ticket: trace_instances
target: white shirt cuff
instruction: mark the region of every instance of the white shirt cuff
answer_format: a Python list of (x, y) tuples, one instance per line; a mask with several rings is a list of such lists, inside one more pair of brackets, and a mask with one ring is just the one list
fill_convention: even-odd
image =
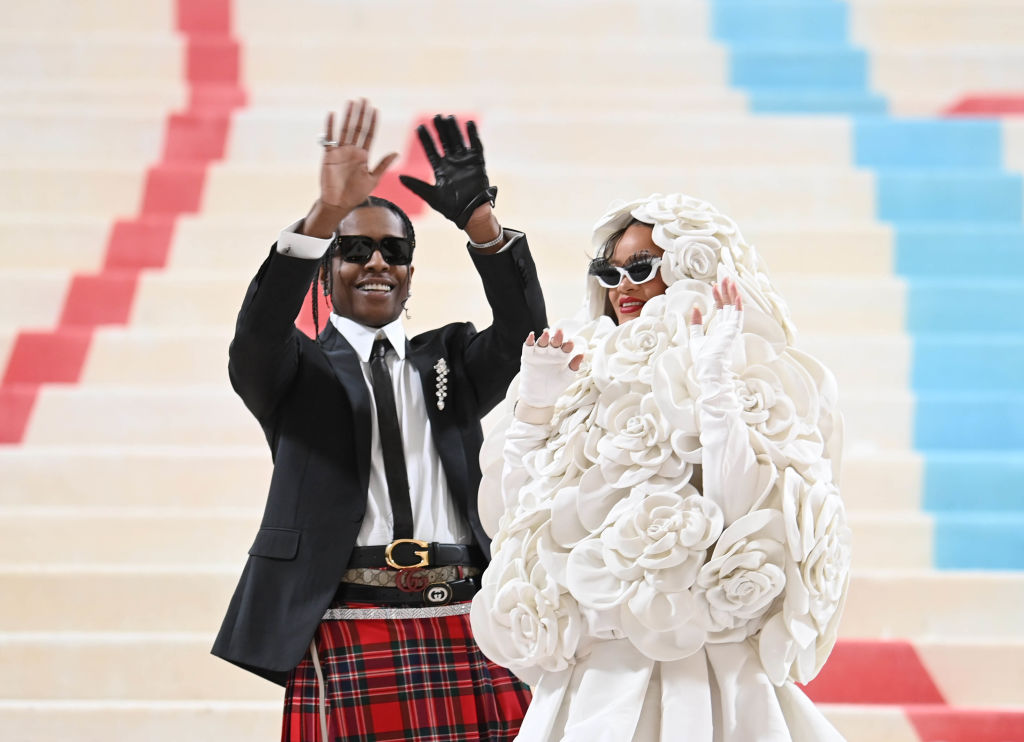
[(317, 259), (322, 258), (334, 236), (324, 239), (301, 234), (296, 231), (302, 219), (285, 228), (280, 232), (277, 243), (277, 252), (293, 257), (307, 259)]

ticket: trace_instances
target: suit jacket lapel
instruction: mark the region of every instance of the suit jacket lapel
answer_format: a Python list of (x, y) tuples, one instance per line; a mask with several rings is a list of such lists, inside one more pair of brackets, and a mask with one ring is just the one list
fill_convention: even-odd
[(356, 433), (354, 437), (361, 485), (364, 493), (368, 490), (370, 463), (371, 454), (370, 449), (372, 434), (370, 397), (359, 359), (355, 351), (330, 322), (321, 334), (321, 346), (330, 363), (332, 369), (344, 388), (351, 405)]
[(452, 395), (461, 393), (459, 389), (452, 389), (453, 373), (444, 374), (447, 394), (444, 398), (444, 408), (439, 410), (437, 384), (439, 373), (436, 367), (442, 358), (448, 366), (448, 355), (443, 344), (439, 342), (432, 342), (417, 347), (407, 343), (407, 358), (413, 363), (419, 374), (434, 444), (444, 468), (452, 495), (457, 505), (464, 513), (468, 513), (467, 490), (468, 475), (465, 462), (464, 447), (457, 421)]

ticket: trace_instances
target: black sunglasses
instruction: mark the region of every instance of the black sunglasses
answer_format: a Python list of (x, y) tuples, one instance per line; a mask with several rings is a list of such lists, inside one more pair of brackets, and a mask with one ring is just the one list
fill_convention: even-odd
[(379, 250), (383, 259), (390, 265), (408, 265), (412, 262), (413, 245), (408, 239), (399, 237), (385, 237), (378, 241), (364, 235), (347, 235), (336, 237), (333, 254), (338, 256), (344, 261), (360, 264), (364, 264), (370, 260), (374, 251)]
[(615, 288), (619, 286), (624, 278), (628, 277), (631, 282), (637, 285), (645, 283), (651, 280), (657, 275), (657, 270), (663, 260), (659, 257), (653, 257), (632, 262), (625, 268), (613, 265), (606, 259), (600, 258), (591, 261), (588, 273), (596, 278), (601, 285), (607, 288)]

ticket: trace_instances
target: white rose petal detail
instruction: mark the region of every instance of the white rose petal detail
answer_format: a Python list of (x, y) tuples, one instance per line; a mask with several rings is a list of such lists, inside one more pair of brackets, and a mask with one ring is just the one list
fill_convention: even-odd
[(657, 402), (652, 394), (643, 395), (628, 393), (612, 400), (608, 407), (598, 409), (597, 422), (607, 432), (597, 443), (601, 470), (607, 482), (616, 486), (628, 487), (639, 483), (654, 475), (686, 481), (689, 477), (691, 452), (694, 441), (681, 432), (672, 429), (658, 408)]
[(481, 590), (473, 599), (470, 616), (476, 642), (491, 660), (516, 672), (537, 668), (548, 671), (564, 670), (572, 661), (582, 633), (582, 620), (575, 602), (549, 574), (536, 556), (536, 536), (524, 542), (522, 555), (503, 555), (486, 570)]
[(785, 562), (785, 530), (781, 513), (774, 510), (756, 510), (734, 521), (723, 533), (715, 547), (711, 559), (701, 570), (697, 580), (696, 596), (701, 614), (708, 632), (708, 642), (739, 641), (755, 633), (762, 626), (759, 620), (766, 615), (786, 585)]
[(690, 590), (710, 547), (722, 532), (723, 516), (717, 505), (688, 486), (681, 495), (671, 491), (647, 492), (647, 488), (636, 488), (629, 498), (613, 508), (614, 521), (596, 538), (581, 542), (570, 552), (566, 572), (566, 584), (581, 606), (603, 611), (619, 606), (624, 634), (642, 651), (658, 659), (679, 658), (695, 651), (703, 642), (703, 630), (698, 622), (688, 621), (696, 607)]
[(824, 450), (824, 440), (818, 425), (820, 414), (818, 392), (813, 378), (798, 360), (786, 351), (777, 355), (773, 348), (759, 336), (744, 334), (745, 364), (737, 369), (740, 401), (743, 408), (742, 417), (760, 440), (761, 447), (782, 468), (789, 464), (805, 468), (820, 460)]
[(656, 316), (643, 315), (621, 325), (605, 337), (602, 344), (596, 349), (592, 360), (593, 372), (598, 387), (603, 394), (612, 383), (649, 385), (651, 380), (651, 363), (669, 347), (677, 328), (678, 319), (670, 313)]
[(675, 239), (672, 250), (666, 252), (663, 258), (664, 266), (663, 271), (673, 277), (674, 282), (686, 279), (694, 279), (706, 282), (716, 279), (722, 250), (721, 244), (714, 236), (694, 236), (688, 234)]
[(846, 522), (845, 508), (834, 485), (828, 482), (809, 484), (796, 470), (789, 468), (782, 479), (782, 503), (789, 559), (787, 566), (788, 585), (782, 612), (772, 618), (759, 639), (759, 650), (763, 664), (773, 682), (780, 684), (789, 678), (806, 683), (816, 675), (836, 640), (839, 620), (849, 580), (851, 557), (851, 534)]

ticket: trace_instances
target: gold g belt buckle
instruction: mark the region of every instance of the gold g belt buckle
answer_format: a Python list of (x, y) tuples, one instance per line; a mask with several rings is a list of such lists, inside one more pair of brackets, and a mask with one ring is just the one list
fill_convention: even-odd
[[(429, 566), (429, 544), (425, 541), (414, 539), (396, 539), (385, 548), (385, 561), (388, 566), (400, 570), (417, 569)], [(410, 543), (420, 547), (420, 550), (414, 550), (413, 554), (419, 557), (420, 561), (409, 564), (401, 564), (395, 561), (393, 555), (393, 551), (398, 544)]]

